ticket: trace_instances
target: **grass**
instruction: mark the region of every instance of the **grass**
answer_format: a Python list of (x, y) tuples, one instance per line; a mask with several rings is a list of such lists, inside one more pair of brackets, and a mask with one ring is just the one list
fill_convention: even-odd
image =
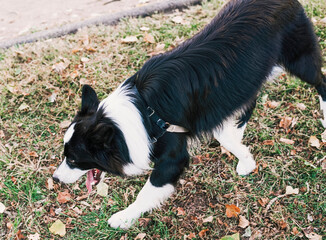
[[(0, 52), (0, 202), (6, 206), (6, 212), (0, 215), (0, 239), (14, 239), (19, 229), (24, 236), (39, 233), (42, 239), (60, 239), (57, 235), (50, 234), (49, 228), (55, 220), (59, 219), (66, 225), (67, 231), (64, 239), (133, 239), (140, 233), (146, 233), (145, 239), (182, 239), (192, 233), (199, 239), (201, 230), (208, 229), (202, 238), (215, 239), (238, 232), (243, 235), (244, 230), (238, 226), (239, 220), (225, 216), (225, 204), (236, 204), (241, 210), (241, 214), (249, 220), (252, 233), (258, 239), (296, 239), (303, 236), (303, 230), (309, 228), (320, 235), (326, 235), (326, 174), (321, 162), (326, 153), (325, 143), (318, 149), (308, 143), (310, 136), (315, 136), (320, 140), (323, 129), (318, 120), (321, 116), (316, 91), (300, 81), (287, 75), (265, 85), (259, 98), (257, 107), (247, 127), (244, 142), (249, 145), (259, 165), (257, 172), (245, 177), (237, 176), (235, 170), (237, 161), (231, 156), (222, 153), (218, 143), (214, 141), (202, 145), (177, 187), (177, 191), (161, 209), (145, 214), (143, 227), (139, 224), (127, 231), (111, 229), (106, 222), (111, 215), (131, 204), (146, 181), (147, 176), (124, 180), (109, 175), (104, 181), (111, 187), (108, 196), (103, 198), (93, 192), (84, 199), (77, 199), (87, 193), (83, 179), (74, 185), (54, 185), (54, 189), (49, 190), (47, 182), (62, 157), (62, 139), (65, 130), (61, 123), (72, 119), (80, 104), (81, 84), (86, 83), (93, 85), (102, 99), (142, 66), (152, 53), (158, 51), (157, 46), (162, 45), (165, 52), (197, 32), (216, 15), (223, 2), (215, 0), (179, 12), (136, 19), (125, 19), (116, 26), (104, 26), (82, 30), (74, 35), (11, 48)], [(307, 12), (314, 20), (316, 32), (320, 39), (323, 55), (326, 60), (326, 25), (319, 21), (326, 17), (326, 3), (322, 0), (302, 0)], [(283, 197), (276, 201), (265, 215), (261, 199), (269, 201), (285, 192), (286, 185), (300, 189), (299, 194)], [(281, 118), (287, 116), (297, 119), (295, 126), (288, 131), (278, 126)], [(60, 204), (57, 200), (58, 193), (67, 189), (73, 198), (68, 203)], [(155, 45), (144, 41), (145, 32), (139, 29), (144, 26), (149, 28), (148, 33), (155, 37)], [(128, 36), (137, 36), (137, 43), (123, 44), (120, 40)], [(281, 104), (274, 109), (266, 107), (266, 101), (276, 101)], [(171, 20), (176, 16), (182, 16), (186, 24), (177, 24)], [(66, 64), (62, 72), (56, 72), (53, 67), (58, 63)], [(282, 143), (280, 137), (295, 140), (293, 145)], [(296, 103), (304, 103), (307, 109), (299, 110)], [(267, 140), (274, 140), (274, 146), (261, 144)], [(213, 215), (213, 221), (203, 223), (203, 219)], [(181, 208), (186, 214), (178, 214)]]

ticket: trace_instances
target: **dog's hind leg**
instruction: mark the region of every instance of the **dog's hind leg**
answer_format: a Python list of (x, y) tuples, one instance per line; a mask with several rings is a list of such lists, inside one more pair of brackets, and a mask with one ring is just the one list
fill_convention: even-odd
[(314, 32), (314, 29), (312, 24), (305, 14), (303, 12), (298, 17), (297, 21), (286, 33), (283, 38), (281, 54), (279, 58), (279, 63), (283, 65), (285, 69), (302, 80), (312, 85), (317, 89), (320, 99), (320, 106), (323, 111), (323, 119), (320, 120), (322, 124), (326, 129), (326, 78), (323, 74), (321, 69), (322, 67), (322, 56), (317, 37)]
[(124, 210), (114, 214), (108, 221), (111, 227), (126, 229), (133, 225), (142, 214), (160, 206), (165, 200), (167, 200), (174, 191), (177, 182), (184, 169), (189, 164), (189, 156), (187, 150), (187, 140), (185, 134), (165, 133), (155, 144), (153, 153), (155, 165), (149, 180), (147, 181), (145, 185), (139, 193), (135, 201)]
[(219, 141), (221, 145), (237, 157), (239, 161), (236, 170), (239, 175), (247, 175), (253, 171), (256, 167), (256, 163), (253, 156), (250, 152), (248, 147), (242, 144), (242, 140), (245, 128), (254, 108), (255, 103), (251, 108), (245, 112), (240, 119), (234, 118), (230, 118), (223, 122), (222, 126), (214, 130), (213, 133), (214, 137)]

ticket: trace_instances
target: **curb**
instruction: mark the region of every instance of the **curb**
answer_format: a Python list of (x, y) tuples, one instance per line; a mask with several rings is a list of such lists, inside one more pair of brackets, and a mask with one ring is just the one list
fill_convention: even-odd
[(200, 4), (203, 0), (169, 0), (162, 2), (151, 4), (141, 7), (113, 14), (107, 15), (102, 16), (77, 23), (73, 23), (65, 25), (64, 26), (48, 30), (38, 32), (28, 35), (0, 42), (0, 48), (8, 48), (12, 46), (27, 43), (31, 43), (36, 41), (43, 40), (60, 37), (69, 34), (76, 33), (80, 28), (93, 26), (104, 25), (112, 25), (117, 23), (120, 19), (128, 17), (143, 17), (151, 15), (158, 12), (166, 12), (170, 11), (174, 9), (182, 9), (192, 5)]

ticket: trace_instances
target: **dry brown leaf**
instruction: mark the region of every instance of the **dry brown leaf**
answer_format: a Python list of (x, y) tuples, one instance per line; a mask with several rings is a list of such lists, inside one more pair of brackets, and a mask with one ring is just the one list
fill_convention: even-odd
[(277, 108), (280, 104), (280, 102), (272, 101), (267, 101), (266, 103), (267, 107), (273, 109)]
[(196, 234), (195, 234), (191, 232), (189, 235), (184, 235), (184, 240), (189, 239), (191, 239), (196, 238)]
[(53, 180), (52, 178), (48, 178), (45, 184), (48, 190), (53, 190), (54, 189), (54, 185)]
[(5, 205), (1, 202), (0, 203), (0, 214), (4, 213), (5, 209), (6, 209)]
[(141, 227), (145, 227), (150, 223), (151, 219), (152, 218), (139, 218), (138, 220), (140, 228)]
[(301, 103), (297, 103), (296, 105), (298, 109), (302, 110), (306, 110), (306, 108), (305, 104)]
[(147, 31), (151, 29), (149, 28), (144, 26), (139, 29), (142, 31)]
[(177, 215), (180, 216), (184, 216), (186, 214), (184, 209), (180, 207), (178, 207), (177, 210)]
[(239, 215), (239, 222), (238, 226), (242, 228), (247, 228), (245, 227), (249, 226), (249, 221), (244, 217), (246, 216)]
[(303, 231), (306, 237), (310, 240), (322, 240), (322, 236), (319, 235), (314, 232), (312, 231), (314, 231), (313, 227), (310, 227), (303, 229)]
[(202, 230), (198, 233), (199, 237), (203, 238), (206, 234), (207, 231), (209, 231), (209, 229), (204, 229)]
[(145, 42), (153, 44), (154, 42), (155, 44), (155, 39), (154, 38), (151, 34), (145, 33), (144, 40)]
[(286, 194), (285, 192), (286, 195), (299, 194), (299, 190), (300, 189), (296, 188), (295, 189), (290, 186), (286, 186)]
[(34, 233), (36, 234), (32, 234), (28, 235), (28, 240), (39, 240), (40, 238), (40, 234), (38, 233)]
[(81, 62), (85, 63), (89, 62), (90, 59), (86, 57), (82, 57), (81, 60)]
[(322, 142), (325, 143), (326, 143), (326, 129), (321, 135)]
[(16, 240), (26, 239), (26, 236), (23, 235), (21, 231), (22, 230), (18, 230), (16, 234), (15, 239)]
[(279, 125), (279, 127), (286, 129), (287, 129), (291, 126), (292, 122), (293, 119), (290, 117), (283, 117), (280, 122)]
[(66, 232), (65, 225), (61, 220), (56, 220), (49, 229), (51, 233), (59, 235), (62, 237), (65, 236)]
[(272, 146), (276, 143), (275, 142), (274, 140), (265, 140), (264, 142), (263, 140), (263, 145), (268, 145)]
[(59, 192), (57, 199), (58, 202), (62, 204), (67, 202), (71, 200), (71, 196), (69, 192), (68, 191), (68, 190), (63, 191), (65, 192)]
[(309, 143), (312, 147), (316, 147), (318, 150), (320, 147), (320, 143), (319, 139), (315, 136), (311, 136), (309, 139)]
[(74, 79), (79, 76), (79, 72), (76, 70), (72, 72), (72, 74), (71, 72), (69, 76), (73, 79)]
[(285, 221), (281, 220), (278, 222), (279, 227), (282, 229), (286, 229), (288, 225)]
[(296, 228), (298, 227), (295, 227), (293, 228), (291, 233), (294, 235), (298, 235), (299, 233), (298, 229)]
[(70, 125), (71, 121), (67, 120), (64, 121), (59, 124), (59, 127), (62, 129), (68, 128)]
[(3, 130), (0, 130), (0, 137), (2, 140), (5, 136), (5, 134)]
[(37, 153), (35, 151), (31, 151), (30, 153), (29, 151), (29, 156), (37, 158), (38, 157), (39, 157)]
[(137, 37), (135, 36), (128, 36), (120, 41), (123, 43), (133, 43), (138, 41)]
[(213, 216), (210, 216), (208, 217), (204, 219), (203, 218), (203, 223), (212, 222), (213, 220)]
[(139, 233), (134, 239), (135, 240), (139, 240), (137, 239), (142, 240), (145, 238), (146, 234), (147, 233)]
[(285, 138), (280, 138), (280, 140), (279, 141), (287, 144), (292, 145), (296, 142), (295, 141)]
[(228, 218), (237, 217), (238, 217), (239, 213), (240, 213), (240, 209), (236, 206), (232, 204), (232, 205), (225, 204), (227, 205), (225, 205), (226, 207), (226, 215)]
[(267, 198), (262, 198), (258, 200), (259, 204), (263, 207), (267, 206), (266, 205), (269, 201), (269, 199)]

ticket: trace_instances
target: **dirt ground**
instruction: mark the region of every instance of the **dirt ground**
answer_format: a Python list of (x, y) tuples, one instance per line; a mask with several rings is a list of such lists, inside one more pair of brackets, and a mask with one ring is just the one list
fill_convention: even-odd
[(19, 36), (28, 34), (37, 31), (49, 29), (69, 23), (77, 22), (106, 14), (113, 13), (153, 3), (160, 0), (44, 0), (40, 1), (36, 0), (11, 0), (9, 1), (2, 1), (0, 9), (0, 41), (11, 39)]

